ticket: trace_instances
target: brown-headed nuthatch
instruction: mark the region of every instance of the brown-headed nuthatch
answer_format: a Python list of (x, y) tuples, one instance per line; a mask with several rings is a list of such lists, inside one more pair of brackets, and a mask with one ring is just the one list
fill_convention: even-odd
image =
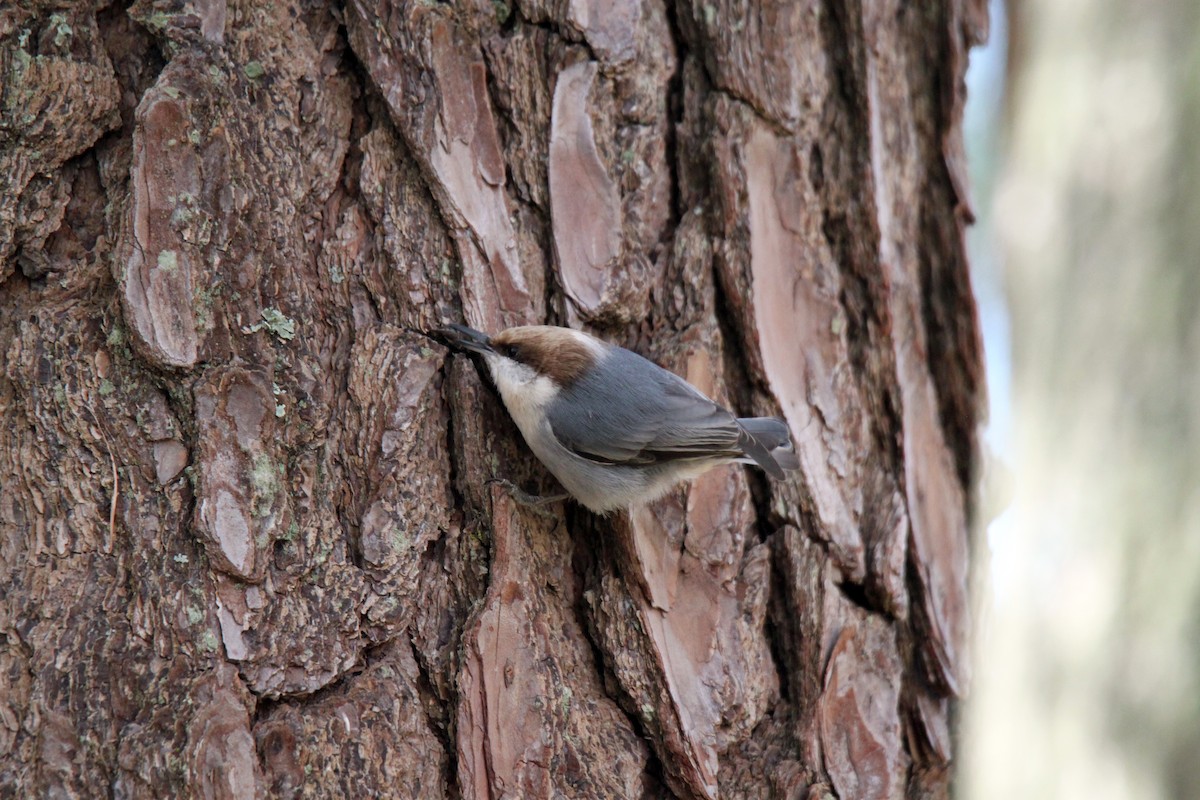
[(492, 337), (464, 326), (453, 325), (431, 333), (454, 349), (480, 355), (487, 365), (506, 408), (533, 452), (573, 497), (597, 513), (639, 505), (659, 497), (680, 481), (691, 479), (716, 466), (731, 462), (756, 463), (775, 479), (799, 466), (786, 423), (778, 418), (737, 418), (674, 374), (632, 352), (576, 330), (549, 326), (512, 327)]

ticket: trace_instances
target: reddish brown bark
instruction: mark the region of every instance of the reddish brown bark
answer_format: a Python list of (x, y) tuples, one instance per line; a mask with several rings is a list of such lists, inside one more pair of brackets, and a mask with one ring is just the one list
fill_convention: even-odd
[[(1, 12), (0, 198), (0, 579), (0, 788), (5, 795), (260, 797), (926, 797), (948, 792), (954, 705), (967, 686), (967, 511), (981, 382), (977, 330), (961, 237), (966, 211), (959, 125), (966, 50), (986, 24), (981, 1), (912, 4), (595, 2), (266, 4), (137, 2), (131, 5), (27, 4)], [(535, 511), (516, 505), (492, 477), (551, 493), (555, 487), (472, 369), (413, 331), (461, 319), (486, 330), (540, 321), (581, 326), (653, 357), (743, 413), (782, 413), (794, 430), (803, 471), (778, 485), (740, 467), (717, 470), (633, 517), (595, 518), (566, 503)]]

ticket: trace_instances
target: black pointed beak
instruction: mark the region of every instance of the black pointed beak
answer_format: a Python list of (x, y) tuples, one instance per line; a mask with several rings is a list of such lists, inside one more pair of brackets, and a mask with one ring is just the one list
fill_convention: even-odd
[(433, 330), (428, 334), (452, 349), (464, 352), (481, 354), (493, 352), (490, 337), (483, 333), (463, 325), (453, 324), (446, 327)]

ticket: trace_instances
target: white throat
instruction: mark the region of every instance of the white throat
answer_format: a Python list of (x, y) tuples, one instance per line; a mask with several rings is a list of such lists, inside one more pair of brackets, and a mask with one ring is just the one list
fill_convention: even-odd
[(543, 409), (559, 392), (559, 388), (553, 380), (537, 373), (530, 366), (493, 354), (487, 354), (486, 360), (506, 408), (527, 439), (534, 433), (545, 416)]

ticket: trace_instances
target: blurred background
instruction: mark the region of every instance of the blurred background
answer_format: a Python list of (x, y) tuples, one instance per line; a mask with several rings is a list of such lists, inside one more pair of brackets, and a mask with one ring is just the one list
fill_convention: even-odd
[(1200, 319), (1200, 3), (1196, 0), (1014, 0), (993, 3), (990, 46), (971, 52), (967, 133), (979, 223), (971, 232), (972, 257), (988, 356), (990, 419), (980, 530), (979, 615), (973, 695), (961, 722), (965, 752), (956, 795), (973, 800), (996, 798), (1200, 798)]

